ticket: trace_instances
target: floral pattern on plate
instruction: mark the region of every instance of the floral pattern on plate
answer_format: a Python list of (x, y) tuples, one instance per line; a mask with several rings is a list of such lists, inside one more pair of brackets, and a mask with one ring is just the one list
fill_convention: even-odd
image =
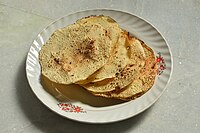
[(66, 112), (70, 112), (79, 113), (86, 113), (86, 111), (82, 108), (78, 106), (74, 105), (71, 103), (58, 103), (58, 105), (61, 109), (62, 110)]

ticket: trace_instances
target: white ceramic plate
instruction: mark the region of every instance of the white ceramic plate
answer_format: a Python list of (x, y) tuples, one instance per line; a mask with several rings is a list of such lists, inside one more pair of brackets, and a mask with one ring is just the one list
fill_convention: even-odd
[[(172, 58), (169, 46), (161, 35), (156, 28), (143, 19), (134, 15), (120, 11), (112, 10), (98, 9), (100, 10), (91, 10), (79, 12), (69, 15), (59, 19), (51, 24), (42, 31), (36, 38), (31, 45), (30, 50), (27, 57), (26, 64), (26, 71), (28, 80), (31, 87), (33, 91), (40, 101), (53, 111), (60, 115), (77, 121), (91, 123), (107, 123), (114, 122), (126, 119), (136, 115), (140, 113), (152, 105), (161, 95), (165, 89), (167, 84), (169, 81), (172, 71)], [(155, 83), (151, 89), (146, 93), (142, 96), (134, 100), (127, 102), (121, 102), (117, 100), (103, 98), (94, 96), (90, 94), (83, 89), (78, 86), (74, 85), (68, 86), (56, 85), (44, 78), (41, 82), (41, 70), (40, 65), (38, 59), (38, 53), (42, 46), (47, 40), (55, 30), (66, 26), (75, 22), (76, 20), (91, 15), (107, 15), (115, 19), (119, 24), (122, 28), (128, 31), (132, 34), (146, 43), (152, 48), (157, 56), (159, 64), (158, 75), (156, 79)], [(64, 95), (60, 93), (63, 90), (65, 90)], [(50, 93), (51, 93), (57, 97), (57, 99), (53, 97)]]

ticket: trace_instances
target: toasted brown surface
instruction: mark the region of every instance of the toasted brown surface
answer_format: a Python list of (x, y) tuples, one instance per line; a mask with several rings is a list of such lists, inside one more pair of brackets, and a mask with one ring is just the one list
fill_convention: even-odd
[(139, 75), (131, 84), (126, 87), (120, 92), (114, 92), (107, 94), (106, 94), (98, 93), (100, 94), (94, 93), (94, 95), (111, 98), (115, 98), (125, 100), (131, 100), (141, 96), (142, 95), (150, 89), (153, 85), (155, 81), (155, 79), (157, 72), (157, 64), (156, 62), (154, 53), (152, 49), (145, 44), (143, 42), (142, 45), (144, 49), (146, 57), (145, 64), (145, 65), (141, 70)]
[(39, 57), (40, 63), (42, 67), (42, 74), (49, 78), (51, 80), (58, 83), (67, 84), (73, 83), (87, 78), (90, 75), (100, 68), (106, 63), (110, 56), (111, 51), (113, 46), (112, 47), (111, 39), (106, 35), (106, 31), (101, 25), (97, 24), (82, 24), (84, 25), (77, 24), (73, 24), (67, 27), (56, 31), (50, 38), (42, 48), (39, 53)]
[(127, 42), (128, 36), (126, 32), (121, 32), (120, 35), (119, 39), (114, 50), (113, 51), (111, 56), (106, 64), (101, 68), (93, 74), (90, 76), (85, 80), (81, 82), (78, 83), (81, 84), (86, 84), (92, 82), (97, 82), (116, 77), (117, 72), (118, 73), (125, 68), (125, 66), (129, 64), (131, 60), (131, 59), (128, 53), (129, 53), (131, 49), (128, 49), (129, 45)]
[[(110, 38), (112, 42), (113, 49), (112, 50), (111, 55), (115, 55), (113, 54), (116, 53), (119, 48), (119, 47), (123, 49), (124, 44), (122, 43), (125, 39), (124, 33), (119, 26), (113, 19), (108, 16), (105, 16), (101, 15), (99, 16), (91, 16), (84, 18), (81, 19), (77, 21), (77, 23), (82, 24), (91, 24), (95, 23), (100, 25), (106, 29), (107, 30), (106, 35), (108, 35)], [(115, 71), (118, 71), (111, 68), (114, 64), (118, 63), (116, 61), (114, 62), (113, 58), (117, 57), (115, 56), (116, 57), (111, 56), (111, 57), (105, 65), (100, 69), (91, 75), (86, 79), (76, 82), (76, 84), (85, 84), (91, 82), (99, 81), (103, 80), (107, 78), (111, 78), (114, 77), (115, 73)], [(120, 50), (121, 54), (125, 54), (125, 52)], [(121, 58), (126, 58), (125, 55)], [(124, 62), (122, 65), (125, 64), (125, 59)], [(118, 61), (120, 60), (119, 58)], [(111, 70), (113, 71), (110, 71)]]
[(134, 38), (131, 38), (129, 36), (126, 42), (126, 46), (128, 49), (127, 53), (130, 59), (127, 65), (118, 73), (117, 72), (114, 78), (112, 78), (106, 79), (102, 81), (89, 83), (87, 84), (81, 85), (89, 91), (93, 93), (109, 93), (113, 91), (120, 90), (122, 89), (131, 83), (139, 74), (140, 70), (144, 65), (144, 60), (145, 58), (144, 51), (140, 42), (140, 41)]

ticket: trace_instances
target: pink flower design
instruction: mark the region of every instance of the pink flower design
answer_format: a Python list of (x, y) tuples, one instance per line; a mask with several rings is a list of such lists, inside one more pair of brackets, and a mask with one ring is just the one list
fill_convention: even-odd
[(79, 107), (75, 107), (74, 110), (74, 112), (80, 112), (81, 110), (81, 108)]
[(75, 105), (74, 105), (71, 103), (58, 103), (58, 105), (61, 109), (62, 110), (66, 112), (70, 112), (81, 113), (85, 113), (87, 112), (80, 107)]
[(156, 56), (156, 60), (158, 64), (158, 68), (157, 73), (159, 75), (161, 75), (166, 68), (166, 64), (163, 57), (162, 56), (160, 52), (158, 52), (158, 56)]

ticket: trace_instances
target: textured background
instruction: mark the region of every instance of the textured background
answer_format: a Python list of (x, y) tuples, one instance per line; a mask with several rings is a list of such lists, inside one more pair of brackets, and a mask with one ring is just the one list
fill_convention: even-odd
[[(17, 133), (33, 133), (48, 132), (46, 133), (65, 132), (73, 133), (84, 132), (91, 133), (96, 132), (98, 133), (103, 132), (107, 133), (114, 132), (137, 133), (141, 132), (144, 133), (151, 132), (156, 133), (169, 132), (188, 133), (186, 132), (196, 133), (200, 131), (200, 54), (200, 0), (192, 0), (188, 1), (184, 0), (117, 0), (38, 0), (0, 0), (0, 71), (1, 75), (0, 80), (0, 99), (0, 132)], [(135, 14), (145, 19), (155, 26), (163, 34), (171, 48), (174, 61), (174, 70), (171, 81), (166, 90), (158, 101), (151, 108), (137, 116), (124, 121), (110, 124), (96, 125), (85, 124), (72, 121), (61, 117), (55, 114), (42, 105), (32, 92), (27, 82), (25, 74), (25, 61), (27, 53), (31, 43), (38, 33), (50, 23), (56, 19), (73, 12), (88, 9), (94, 9), (97, 8), (119, 9)]]

